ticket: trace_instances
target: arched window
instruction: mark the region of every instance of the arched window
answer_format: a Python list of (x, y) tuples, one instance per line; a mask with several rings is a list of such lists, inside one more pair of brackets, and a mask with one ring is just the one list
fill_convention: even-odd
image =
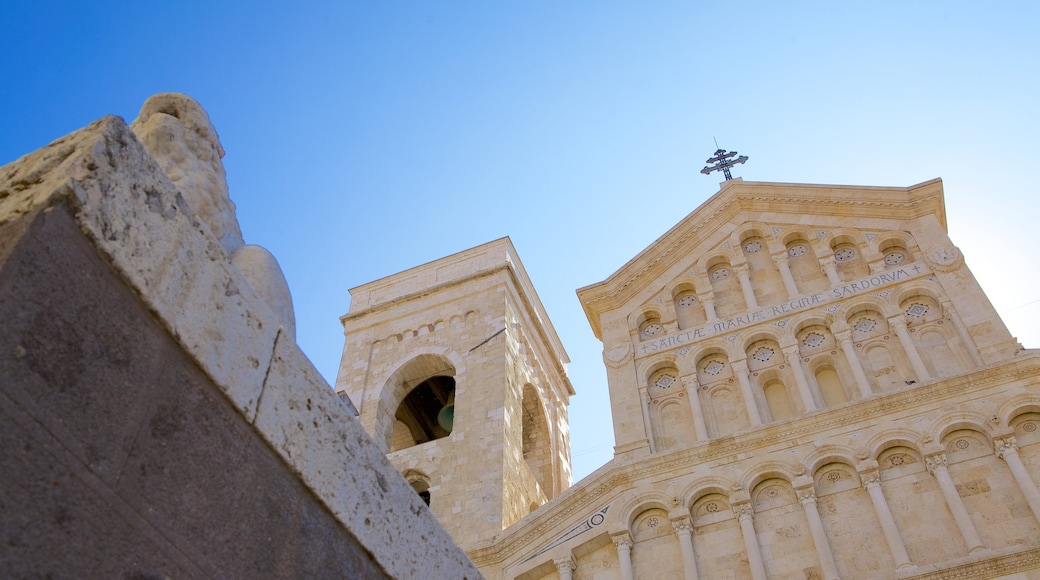
[(785, 385), (778, 379), (771, 379), (764, 385), (763, 390), (765, 397), (771, 416), (774, 421), (784, 419), (793, 416), (794, 412)]
[(539, 394), (533, 385), (527, 384), (523, 388), (522, 411), (522, 456), (530, 471), (546, 499), (551, 499), (554, 495), (554, 487), (552, 445), (551, 436), (548, 421)]
[(829, 366), (822, 366), (816, 370), (815, 377), (825, 404), (828, 407), (842, 404), (847, 402), (848, 398), (840, 377), (834, 368)]
[(431, 503), (430, 480), (426, 475), (416, 470), (406, 470), (402, 475), (428, 507)]
[(391, 442), (391, 452), (445, 437), (451, 433), (454, 415), (455, 380), (449, 376), (435, 376), (427, 379), (412, 389), (404, 399), (396, 411)]

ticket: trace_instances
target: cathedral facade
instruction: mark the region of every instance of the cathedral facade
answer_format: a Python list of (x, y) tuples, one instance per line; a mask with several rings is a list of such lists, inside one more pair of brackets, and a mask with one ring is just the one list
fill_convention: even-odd
[(606, 280), (577, 290), (587, 318), (603, 345), (615, 440), (614, 459), (571, 486), (567, 403), (574, 391), (566, 376), (567, 356), (509, 239), (499, 240), (353, 289), (350, 312), (342, 317), (347, 339), (336, 388), (357, 404), (362, 424), (476, 565), (489, 578), (633, 579), (1040, 578), (1040, 351), (1026, 350), (1011, 336), (947, 234), (942, 186), (938, 179), (907, 188), (750, 183), (736, 178)]

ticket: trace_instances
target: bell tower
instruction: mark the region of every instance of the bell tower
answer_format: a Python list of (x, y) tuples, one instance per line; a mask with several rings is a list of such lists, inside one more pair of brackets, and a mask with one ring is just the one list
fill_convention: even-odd
[(439, 519), (464, 550), (476, 548), (571, 485), (571, 473), (567, 405), (573, 389), (566, 374), (567, 355), (509, 239), (503, 238), (349, 290), (352, 304), (344, 317), (345, 344), (336, 385), (337, 392), (348, 395), (359, 410), (361, 423)]

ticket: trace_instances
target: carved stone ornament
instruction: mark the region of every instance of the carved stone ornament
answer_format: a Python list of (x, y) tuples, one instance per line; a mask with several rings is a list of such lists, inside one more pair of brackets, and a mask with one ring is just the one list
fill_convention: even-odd
[(996, 455), (1003, 460), (1008, 453), (1017, 453), (1017, 443), (1015, 437), (1011, 436), (1011, 437), (1002, 438), (994, 440)]
[(671, 522), (672, 526), (674, 530), (677, 534), (690, 534), (693, 530), (693, 526), (688, 518), (684, 518), (680, 520), (675, 520)]
[(803, 504), (811, 502), (812, 503), (816, 503), (816, 495), (814, 489), (811, 487), (801, 489), (797, 490), (797, 494), (799, 501)]
[(953, 246), (946, 246), (948, 247), (938, 248), (928, 253), (926, 257), (935, 270), (942, 272), (949, 272), (960, 268), (964, 262), (963, 257), (959, 249)]
[(934, 474), (935, 470), (941, 467), (946, 469), (947, 465), (947, 458), (945, 454), (939, 453), (940, 454), (933, 455), (926, 458), (927, 469), (929, 473)]
[(569, 557), (554, 559), (554, 563), (559, 571), (568, 570), (573, 571), (577, 568), (573, 559)]
[(750, 503), (743, 503), (741, 504), (737, 504), (732, 506), (734, 513), (739, 517), (746, 516), (753, 517), (753, 509)]
[(611, 538), (615, 546), (619, 548), (625, 547), (630, 549), (633, 545), (633, 541), (631, 537), (626, 533), (620, 535), (614, 536)]
[(610, 366), (615, 367), (621, 366), (627, 359), (631, 351), (631, 345), (628, 343), (620, 343), (612, 346), (605, 350), (603, 354), (605, 363)]
[(867, 488), (874, 485), (880, 485), (880, 473), (877, 471), (874, 471), (861, 474), (861, 479), (863, 487)]

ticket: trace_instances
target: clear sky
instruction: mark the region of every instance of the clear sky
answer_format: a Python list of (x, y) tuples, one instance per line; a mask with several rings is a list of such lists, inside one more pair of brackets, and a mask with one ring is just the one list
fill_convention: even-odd
[(1040, 347), (1040, 270), (1037, 266), (1038, 187), (1040, 75), (1040, 4), (1033, 2), (309, 2), (39, 2), (0, 5), (0, 163), (9, 162), (108, 113), (132, 120), (148, 95), (171, 90), (190, 94), (207, 109), (223, 141), (229, 185), (246, 240), (272, 250), (285, 271), (295, 301), (299, 344), (332, 384), (344, 342), (338, 317), (349, 310), (348, 288), (509, 234), (572, 359), (572, 444), (577, 480), (610, 459), (613, 442), (601, 352), (574, 294), (575, 289), (604, 279), (715, 192), (721, 178), (698, 173), (718, 144), (751, 157), (734, 175), (755, 181), (906, 186), (941, 176), (944, 181), (950, 234), (1015, 336), (1027, 347)]

